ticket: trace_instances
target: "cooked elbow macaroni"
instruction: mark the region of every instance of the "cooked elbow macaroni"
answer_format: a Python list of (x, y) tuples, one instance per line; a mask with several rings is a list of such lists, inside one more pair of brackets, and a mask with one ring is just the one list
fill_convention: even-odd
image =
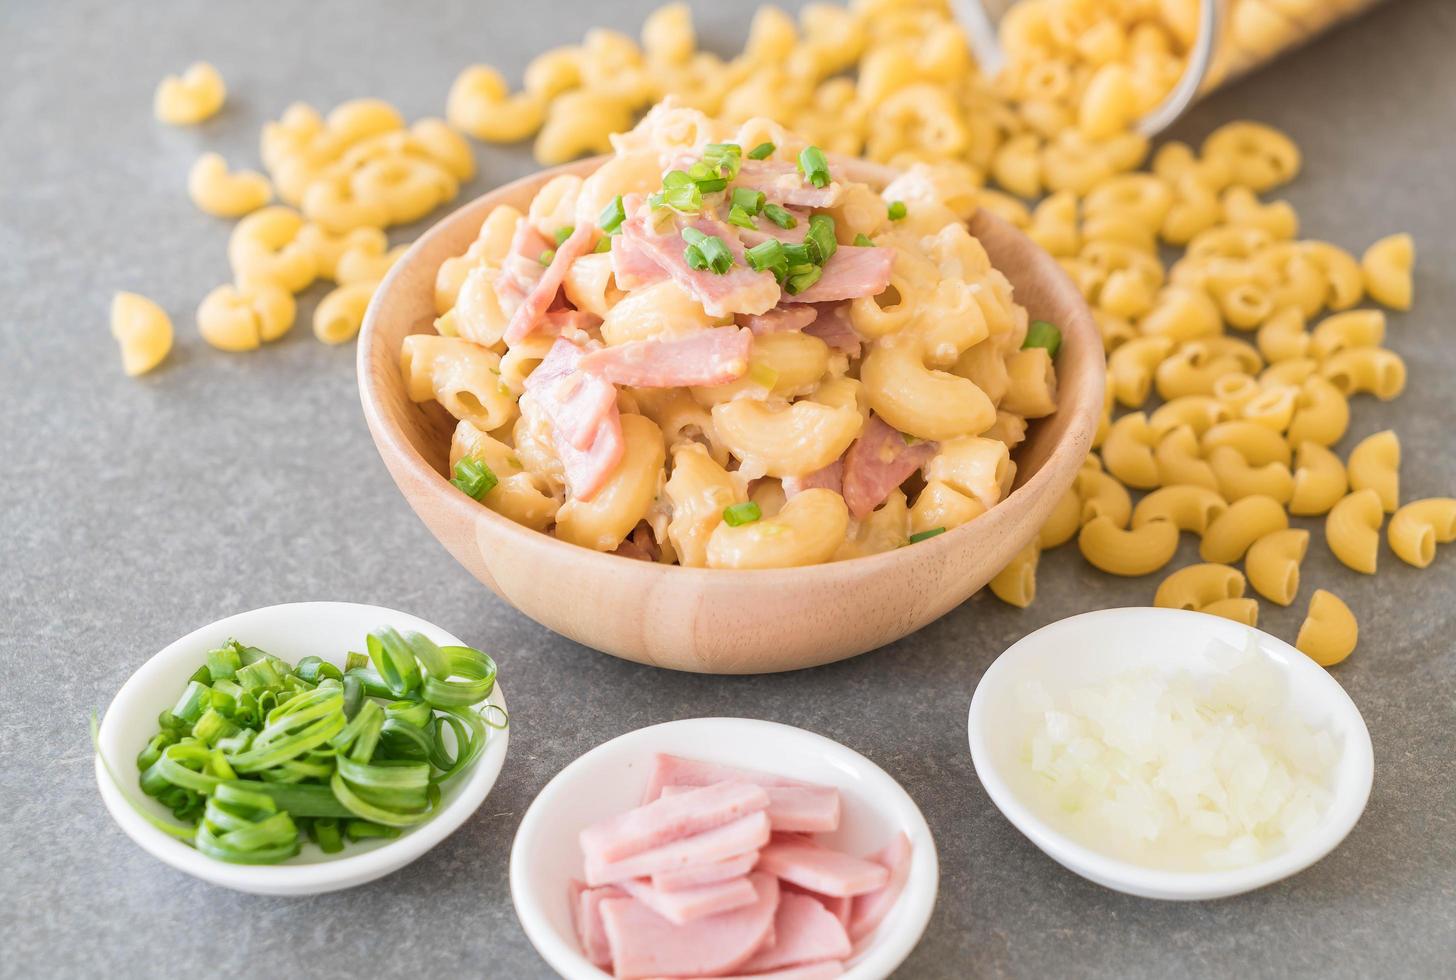
[[(951, 175), (920, 165), (885, 187), (870, 187), (851, 164), (834, 162), (816, 185), (799, 165), (809, 143), (765, 119), (723, 123), (690, 108), (663, 106), (615, 142), (616, 153), (589, 177), (559, 177), (543, 186), (525, 213), (504, 206), (489, 214), (465, 255), (447, 262), (436, 279), (437, 335), (408, 336), (400, 359), (410, 398), (441, 403), (453, 416), (514, 453), (534, 491), (547, 491), (558, 504), (546, 532), (594, 550), (614, 551), (645, 526), (668, 562), (722, 568), (786, 567), (849, 558), (903, 545), (914, 534), (952, 529), (987, 512), (1010, 491), (1016, 473), (1010, 450), (1025, 437), (1027, 421), (1056, 411), (1055, 366), (1047, 347), (1024, 346), (1029, 318), (964, 222), (974, 204)], [(279, 219), (244, 236), (260, 278), (272, 273), (301, 233), (301, 219)], [(373, 245), (332, 255), (336, 280), (380, 275), (391, 257)], [(683, 44), (676, 15), (654, 27), (659, 62)], [(540, 508), (520, 508), (493, 491), (481, 503), (508, 516), (525, 512), (540, 527)], [(1032, 593), (1025, 561), (1002, 582)], [(783, 254), (783, 267), (756, 268), (761, 256)]]

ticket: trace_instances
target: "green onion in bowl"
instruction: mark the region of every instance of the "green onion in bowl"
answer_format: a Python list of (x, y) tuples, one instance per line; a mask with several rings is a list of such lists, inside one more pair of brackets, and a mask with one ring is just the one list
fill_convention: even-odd
[(207, 654), (205, 663), (186, 678), (176, 703), (158, 716), (157, 728), (137, 757), (141, 790), (171, 810), (179, 825), (135, 809), (155, 827), (221, 862), (270, 865), (297, 855), (306, 837), (330, 854), (362, 839), (398, 836), (400, 829), (424, 823), (435, 815), (442, 789), (469, 771), (485, 749), (492, 728), (506, 728), (506, 712), (492, 703), (473, 711), (493, 692), (497, 667), (486, 653), (464, 646), (439, 646), (420, 633), (383, 627), (367, 636), (368, 656), (351, 653), (342, 668), (311, 655), (293, 666), (265, 651), (231, 640)]

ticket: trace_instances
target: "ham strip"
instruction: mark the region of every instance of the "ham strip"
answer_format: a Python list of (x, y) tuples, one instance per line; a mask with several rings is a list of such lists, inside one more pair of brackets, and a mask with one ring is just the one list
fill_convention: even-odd
[(735, 319), (739, 326), (748, 328), (755, 336), (780, 332), (800, 331), (810, 325), (819, 316), (819, 309), (805, 304), (779, 305), (762, 314), (750, 315), (740, 314)]
[(810, 211), (803, 209), (785, 208), (795, 218), (795, 223), (787, 228), (780, 227), (765, 216), (755, 218), (755, 229), (740, 228), (738, 232), (741, 240), (746, 247), (752, 247), (768, 240), (776, 240), (784, 244), (800, 244), (805, 240), (809, 227)]
[(531, 290), (540, 280), (546, 271), (540, 262), (541, 255), (551, 246), (551, 242), (523, 217), (517, 223), (495, 287), (503, 309), (508, 315), (513, 315)]
[(679, 870), (654, 873), (650, 879), (653, 887), (662, 891), (674, 891), (699, 887), (746, 875), (757, 863), (758, 851), (754, 850), (719, 861), (687, 867)]
[(734, 184), (761, 191), (769, 200), (779, 204), (811, 208), (829, 208), (838, 203), (845, 191), (845, 185), (832, 180), (823, 188), (816, 187), (799, 172), (796, 163), (771, 160), (744, 160)]
[(691, 889), (664, 891), (654, 888), (647, 879), (634, 879), (622, 882), (621, 889), (662, 917), (677, 925), (684, 925), (702, 918), (753, 904), (757, 899), (757, 893), (747, 877), (739, 877)]
[(524, 386), (549, 413), (557, 439), (563, 439), (577, 450), (589, 450), (593, 443), (599, 426), (616, 405), (616, 389), (610, 382), (581, 371), (584, 359), (590, 355), (582, 348), (565, 339), (558, 339), (541, 362), (525, 380)]
[(642, 802), (650, 802), (658, 798), (666, 786), (707, 786), (730, 780), (748, 782), (764, 787), (783, 786), (813, 786), (813, 784), (768, 773), (682, 757), (659, 752), (654, 758), (654, 765)]
[(591, 825), (580, 832), (579, 841), (588, 862), (608, 863), (617, 861), (723, 825), (767, 808), (770, 798), (762, 788), (746, 782), (723, 782), (711, 786), (691, 789), (683, 793), (667, 796)]
[(635, 341), (594, 351), (582, 358), (581, 369), (613, 383), (634, 387), (657, 388), (719, 385), (735, 380), (747, 372), (753, 334), (748, 330), (729, 327), (705, 329), (679, 338)]
[(894, 254), (893, 249), (882, 246), (864, 246), (840, 245), (825, 265), (820, 279), (808, 288), (794, 297), (796, 302), (813, 303), (852, 299), (863, 296), (874, 296), (884, 291), (890, 282)]
[[(799, 886), (787, 883), (781, 883), (781, 887), (787, 891), (803, 894), (817, 901), (839, 920), (848, 933), (850, 927), (853, 904), (856, 898), (849, 896), (830, 896), (810, 891)], [(850, 938), (854, 938), (851, 933)]]
[(857, 941), (873, 932), (881, 923), (899, 899), (910, 874), (912, 850), (910, 841), (902, 830), (882, 851), (870, 856), (871, 860), (886, 867), (889, 873), (889, 879), (883, 887), (875, 891), (856, 896), (852, 900), (848, 928), (851, 939)]
[(832, 490), (837, 493), (842, 493), (843, 459), (837, 460), (825, 467), (800, 477), (783, 477), (780, 483), (787, 499), (795, 495), (809, 489), (823, 488)]
[(759, 973), (735, 975), (721, 978), (719, 980), (833, 980), (843, 975), (844, 967), (840, 961), (831, 960), (825, 962)]
[(558, 336), (583, 334), (600, 326), (603, 320), (594, 314), (574, 309), (560, 309), (558, 310), (549, 310), (543, 316), (543, 328), (545, 332)]
[[(889, 881), (889, 872), (883, 865), (812, 844), (801, 844), (788, 841), (776, 841), (763, 848), (758, 867), (762, 870), (812, 891), (831, 896), (862, 895), (883, 887)], [(588, 867), (588, 884), (593, 881)]]
[(516, 343), (536, 329), (542, 317), (553, 302), (571, 265), (594, 246), (598, 231), (593, 224), (584, 223), (577, 226), (569, 237), (557, 248), (550, 264), (512, 315), (503, 335), (508, 344)]
[(762, 810), (721, 826), (612, 863), (588, 858), (584, 865), (587, 884), (594, 886), (618, 882), (720, 861), (760, 848), (768, 842), (770, 831), (768, 818)]
[[(661, 235), (649, 226), (652, 216), (650, 207), (644, 205), (624, 225), (620, 239), (629, 243), (629, 247), (640, 249), (685, 290), (697, 300), (711, 316), (724, 316), (738, 313), (762, 314), (777, 304), (781, 295), (781, 290), (771, 271), (755, 272), (745, 264), (742, 245), (733, 227), (704, 216), (687, 221), (678, 216), (670, 229)], [(720, 237), (733, 255), (735, 264), (724, 274), (690, 268), (683, 254), (687, 244), (682, 235), (682, 228), (690, 226), (707, 235)], [(627, 288), (619, 278), (618, 285)]]
[(815, 307), (817, 314), (815, 320), (803, 328), (803, 332), (823, 340), (833, 351), (857, 357), (861, 351), (862, 339), (854, 329), (849, 314), (849, 304), (845, 302), (819, 304)]
[(600, 912), (601, 902), (606, 899), (623, 897), (626, 893), (613, 886), (589, 889), (579, 881), (571, 881), (569, 895), (573, 921), (584, 953), (593, 964), (603, 967), (610, 967), (611, 955)]
[(747, 962), (771, 934), (779, 901), (778, 882), (769, 874), (753, 874), (749, 879), (757, 895), (754, 904), (701, 919), (683, 926), (675, 925), (633, 898), (612, 898), (601, 903), (601, 913), (610, 948), (614, 973), (617, 978), (717, 976), (733, 972)]
[(668, 278), (668, 274), (638, 242), (625, 235), (615, 237), (610, 253), (614, 279), (618, 288), (629, 291), (647, 287)]
[[(840, 814), (840, 799), (837, 789), (810, 786), (798, 787), (765, 787), (768, 802), (766, 811), (772, 832), (822, 833), (838, 829)], [(684, 796), (699, 791), (691, 787), (669, 786), (663, 788), (661, 799), (680, 799)]]
[(883, 421), (879, 416), (872, 414), (861, 432), (844, 456), (842, 493), (852, 516), (862, 521), (912, 474), (930, 461), (938, 450), (934, 442), (920, 442), (910, 446), (902, 434)]
[(853, 947), (842, 923), (819, 902), (809, 896), (785, 891), (781, 896), (774, 922), (774, 942), (758, 950), (742, 968), (749, 974), (785, 967), (808, 964), (826, 960), (839, 960), (849, 956)]

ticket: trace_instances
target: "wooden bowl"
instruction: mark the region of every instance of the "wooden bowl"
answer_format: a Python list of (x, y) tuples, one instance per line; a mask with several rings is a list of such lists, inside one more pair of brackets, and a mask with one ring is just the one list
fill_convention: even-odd
[(421, 520), (455, 558), (502, 599), (546, 627), (587, 646), (630, 660), (674, 669), (712, 673), (754, 673), (806, 668), (846, 658), (897, 640), (943, 615), (980, 589), (1034, 536), (1075, 477), (1089, 449), (1103, 408), (1104, 358), (1100, 337), (1083, 298), (1055, 261), (1014, 227), (983, 211), (969, 223), (1032, 316), (1060, 325), (1064, 340), (1058, 360), (1058, 411), (1034, 424), (1015, 455), (1019, 471), (1014, 491), (982, 517), (947, 533), (894, 551), (836, 563), (780, 570), (719, 570), (660, 565), (591, 551), (525, 528), (471, 500), (447, 482), (448, 453), (455, 422), (439, 405), (409, 401), (398, 364), (403, 337), (433, 330), (435, 272), (446, 258), (464, 253), (491, 209), (509, 203), (524, 212), (536, 191), (558, 173), (588, 173), (602, 162), (596, 158), (549, 170), (496, 189), (449, 215), (416, 242), (383, 282), (365, 317), (358, 348), (359, 383), (366, 422), (390, 474)]

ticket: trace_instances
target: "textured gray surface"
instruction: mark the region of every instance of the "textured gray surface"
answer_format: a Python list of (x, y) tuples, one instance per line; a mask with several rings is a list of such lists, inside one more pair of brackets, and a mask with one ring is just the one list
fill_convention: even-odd
[[(510, 840), (523, 810), (548, 778), (585, 749), (634, 727), (674, 718), (727, 712), (797, 723), (861, 750), (897, 776), (925, 810), (940, 847), (943, 886), (931, 928), (901, 976), (1438, 975), (1456, 956), (1456, 793), (1452, 779), (1456, 555), (1421, 574), (1384, 553), (1379, 579), (1356, 577), (1315, 546), (1295, 610), (1263, 609), (1269, 628), (1290, 637), (1312, 586), (1333, 587), (1362, 617), (1363, 644), (1337, 675), (1366, 715), (1378, 765), (1369, 810), (1345, 844), (1311, 871), (1255, 894), (1215, 903), (1167, 905), (1115, 895), (1059, 869), (1003, 820), (980, 789), (965, 749), (964, 713), (978, 677), (999, 651), (1035, 627), (1084, 609), (1149, 602), (1154, 581), (1116, 581), (1095, 573), (1069, 548), (1044, 558), (1037, 605), (1023, 613), (979, 597), (914, 637), (850, 662), (799, 674), (752, 678), (681, 677), (618, 662), (551, 635), (489, 596), (436, 545), (396, 493), (370, 443), (357, 406), (352, 350), (321, 347), (302, 324), (286, 341), (245, 357), (210, 351), (193, 332), (191, 309), (225, 275), (226, 224), (195, 213), (182, 188), (187, 166), (203, 147), (254, 161), (257, 126), (295, 98), (323, 105), (365, 93), (394, 99), (409, 116), (439, 112), (454, 72), (478, 59), (517, 73), (530, 54), (599, 22), (633, 30), (650, 2), (427, 5), (374, 2), (132, 4), (0, 1), (0, 394), (0, 584), (4, 711), (0, 725), (0, 976), (225, 975), (402, 976), (428, 970), (502, 977), (547, 976), (512, 914), (505, 875)], [(250, 607), (315, 597), (375, 602), (414, 612), (496, 652), (515, 715), (511, 755), (496, 789), (473, 821), (412, 867), (363, 889), (307, 900), (258, 899), (214, 889), (162, 866), (125, 839), (105, 814), (93, 783), (84, 721), (150, 653), (198, 625)], [(1393, 424), (1405, 443), (1407, 496), (1454, 491), (1451, 310), (1456, 308), (1456, 193), (1449, 180), (1456, 147), (1456, 6), (1442, 0), (1402, 0), (1203, 104), (1175, 133), (1196, 140), (1221, 120), (1246, 114), (1286, 128), (1306, 150), (1306, 171), (1287, 192), (1311, 233), (1357, 249), (1390, 230), (1410, 229), (1421, 247), (1416, 312), (1392, 318), (1391, 344), (1409, 358), (1410, 391), (1393, 405), (1360, 400), (1350, 440)], [(104, 318), (112, 290), (151, 294), (175, 315), (179, 344), (166, 368), (137, 383), (122, 376)], [(233, 91), (223, 114), (195, 131), (155, 126), (148, 111), (155, 80), (201, 56), (217, 63)], [(748, 5), (696, 3), (705, 35), (723, 50), (742, 41)], [(524, 151), (487, 149), (473, 193), (530, 169)]]

